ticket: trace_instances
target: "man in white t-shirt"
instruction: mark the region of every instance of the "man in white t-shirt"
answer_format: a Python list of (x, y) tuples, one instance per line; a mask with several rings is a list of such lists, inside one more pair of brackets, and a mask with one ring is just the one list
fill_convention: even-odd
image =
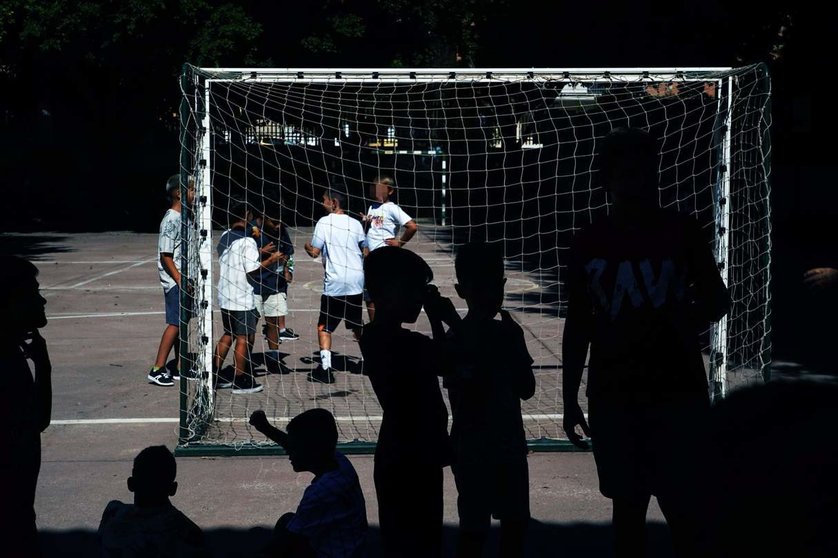
[(323, 194), (323, 205), (328, 213), (317, 222), (311, 242), (306, 242), (305, 249), (310, 258), (322, 257), (325, 273), (323, 291), (317, 329), (321, 360), (321, 365), (309, 375), (309, 381), (331, 383), (335, 381), (331, 368), (331, 335), (343, 320), (353, 332), (357, 341), (360, 337), (362, 323), (363, 277), (363, 258), (365, 249), (365, 236), (360, 222), (345, 213), (346, 198), (343, 194), (330, 190)]
[[(150, 369), (147, 376), (150, 383), (162, 386), (170, 386), (174, 384), (173, 379), (179, 379), (178, 366), (173, 366), (171, 372), (166, 366), (168, 355), (174, 349), (175, 363), (178, 363), (179, 348), (177, 342), (181, 317), (180, 313), (181, 273), (181, 232), (182, 222), (181, 213), (183, 208), (180, 189), (180, 175), (176, 174), (169, 177), (166, 183), (166, 194), (171, 205), (165, 214), (160, 224), (158, 243), (158, 260), (157, 264), (160, 281), (164, 291), (166, 326), (161, 339), (154, 365)], [(194, 179), (190, 177), (187, 186), (186, 206), (190, 208), (194, 200), (195, 190)]]
[[(229, 229), (222, 236), (217, 247), (219, 258), (218, 302), (221, 312), (224, 332), (216, 347), (213, 368), (217, 378), (216, 388), (232, 387), (234, 395), (261, 392), (264, 386), (256, 383), (248, 365), (250, 350), (254, 341), (258, 317), (253, 286), (248, 280), (248, 275), (257, 277), (260, 269), (269, 267), (277, 262), (282, 254), (275, 252), (262, 261), (256, 242), (250, 235), (246, 226), (251, 217), (247, 205), (240, 201), (233, 201), (229, 211)], [(235, 336), (234, 375), (226, 374), (221, 368), (232, 343)]]
[[(368, 250), (371, 252), (383, 246), (403, 247), (418, 231), (418, 226), (413, 218), (406, 213), (401, 207), (390, 200), (395, 191), (395, 184), (392, 178), (386, 176), (376, 177), (371, 186), (371, 197), (376, 201), (370, 205), (366, 214), (362, 215), (362, 219), (367, 228), (366, 238)], [(365, 296), (370, 322), (374, 319), (375, 308), (373, 303), (368, 296)], [(397, 238), (399, 230), (403, 227), (404, 231), (399, 239)]]

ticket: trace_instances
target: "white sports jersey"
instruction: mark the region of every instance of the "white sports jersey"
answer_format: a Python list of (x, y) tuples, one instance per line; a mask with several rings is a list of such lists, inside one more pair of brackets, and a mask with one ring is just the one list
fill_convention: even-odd
[(248, 274), (260, 268), (260, 255), (255, 240), (246, 234), (245, 230), (230, 229), (222, 235), (217, 248), (219, 259), (218, 304), (222, 310), (243, 311), (255, 309), (256, 305), (253, 287), (248, 281)]
[(365, 239), (363, 229), (359, 221), (346, 214), (337, 214), (333, 213), (323, 217), (317, 222), (311, 243), (312, 246), (320, 250), (325, 270), (324, 287), (323, 294), (330, 296), (343, 296), (361, 294), (363, 290), (363, 256), (361, 247)]
[(176, 269), (180, 270), (181, 266), (181, 213), (169, 208), (165, 214), (160, 224), (157, 255), (157, 264), (160, 281), (165, 293), (177, 285), (175, 281), (164, 268), (160, 257), (161, 253), (166, 253), (173, 254), (173, 258)]
[(395, 238), (400, 228), (413, 219), (396, 204), (390, 201), (383, 203), (375, 203), (370, 206), (367, 215), (369, 222), (369, 228), (367, 234), (367, 247), (371, 251), (385, 245), (385, 240)]

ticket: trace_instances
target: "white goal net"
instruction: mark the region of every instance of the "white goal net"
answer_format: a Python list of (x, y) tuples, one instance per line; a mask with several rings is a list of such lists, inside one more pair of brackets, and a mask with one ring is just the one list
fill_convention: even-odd
[[(537, 381), (536, 396), (523, 403), (524, 426), (534, 447), (563, 440), (561, 381), (566, 258), (574, 233), (608, 211), (608, 198), (597, 184), (593, 164), (599, 141), (614, 127), (647, 128), (660, 144), (660, 204), (694, 215), (703, 227), (733, 299), (732, 312), (703, 336), (710, 386), (717, 397), (741, 385), (764, 381), (770, 366), (770, 260), (769, 171), (770, 82), (764, 65), (732, 69), (428, 69), (301, 69), (210, 69), (187, 66), (182, 77), (181, 177), (196, 179), (197, 200), (184, 226), (192, 240), (184, 253), (194, 289), (183, 298), (197, 310), (192, 318), (184, 312), (180, 344), (194, 378), (181, 380), (181, 447), (207, 452), (213, 448), (263, 451), (246, 421), (253, 410), (262, 409), (281, 427), (303, 409), (327, 407), (338, 420), (340, 441), (368, 449), (376, 440), (382, 413), (364, 372), (358, 345), (343, 324), (332, 336), (335, 384), (308, 381), (321, 360), (316, 332), (323, 281), (323, 265), (302, 249), (324, 211), (320, 199), (326, 187), (346, 192), (349, 213), (357, 218), (370, 206), (370, 183), (380, 174), (394, 178), (397, 203), (418, 223), (418, 232), (404, 248), (419, 253), (434, 269), (434, 282), (461, 310), (465, 306), (453, 290), (455, 247), (476, 239), (503, 243), (508, 282), (504, 306), (525, 331)], [(286, 326), (300, 337), (286, 340), (272, 353), (259, 322), (246, 373), (264, 388), (257, 393), (239, 393), (213, 385), (213, 352), (223, 331), (218, 298), (218, 242), (238, 201), (282, 223), (293, 248), (293, 278), (287, 288)], [(233, 348), (222, 366), (222, 375), (232, 372)], [(421, 316), (414, 328), (430, 335), (429, 323)], [(252, 234), (256, 215), (244, 233)]]

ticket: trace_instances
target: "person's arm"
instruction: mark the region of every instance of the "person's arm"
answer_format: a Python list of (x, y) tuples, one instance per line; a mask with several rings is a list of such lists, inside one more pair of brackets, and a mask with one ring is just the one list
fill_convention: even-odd
[(312, 258), (316, 258), (320, 256), (325, 243), (320, 222), (315, 227), (311, 241), (306, 243), (304, 248), (307, 254)]
[(435, 358), (439, 365), (439, 376), (452, 376), (455, 366), (455, 359), (443, 324), (447, 324), (451, 329), (459, 326), (461, 319), (450, 299), (440, 295), (436, 286), (428, 285), (423, 306), (432, 329), (432, 336)]
[(308, 255), (312, 258), (317, 258), (321, 253), (320, 249), (313, 246), (310, 242), (306, 242), (305, 246), (305, 250)]
[(702, 329), (708, 323), (716, 322), (728, 313), (730, 306), (730, 298), (728, 290), (721, 277), (719, 269), (708, 243), (704, 239), (698, 224), (694, 219), (690, 218), (687, 238), (691, 270), (688, 287), (689, 302), (693, 316), (699, 322), (695, 325)]
[(250, 415), (249, 423), (258, 431), (264, 435), (269, 439), (282, 447), (287, 451), (288, 435), (283, 431), (276, 428), (269, 423), (264, 411), (260, 410), (256, 410)]
[(35, 390), (39, 432), (43, 432), (51, 423), (52, 389), (51, 376), (52, 368), (46, 343), (38, 330), (34, 330), (24, 348), (26, 357), (33, 362), (35, 371)]
[(527, 349), (522, 329), (512, 318), (510, 314), (505, 310), (501, 310), (501, 322), (509, 329), (512, 343), (512, 349), (514, 361), (514, 374), (515, 390), (521, 400), (528, 400), (534, 395), (536, 386), (535, 377), (532, 368), (533, 361)]
[(168, 275), (170, 275), (179, 287), (181, 286), (181, 273), (178, 271), (173, 258), (173, 253), (160, 253), (160, 261), (164, 269)]
[(404, 229), (400, 239), (386, 239), (386, 244), (391, 246), (400, 247), (407, 243), (416, 233), (418, 229), (417, 223), (405, 212), (398, 206), (394, 204), (392, 217), (398, 225), (403, 227)]
[(569, 277), (568, 285), (569, 289), (568, 308), (564, 326), (562, 346), (563, 382), (562, 380), (564, 414), (563, 427), (569, 440), (578, 447), (587, 449), (588, 445), (577, 432), (576, 427), (580, 427), (585, 436), (590, 437), (590, 430), (578, 401), (579, 391), (591, 337), (592, 310), (585, 289), (583, 272), (572, 256), (572, 262), (568, 269)]

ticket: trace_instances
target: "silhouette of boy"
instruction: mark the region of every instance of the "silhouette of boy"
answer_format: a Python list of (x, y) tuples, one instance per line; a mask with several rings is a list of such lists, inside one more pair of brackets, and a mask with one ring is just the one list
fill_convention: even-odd
[[(439, 557), (441, 550), (443, 511), (443, 468), (451, 463), (452, 453), (447, 429), (448, 414), (439, 385), (439, 376), (445, 374), (450, 364), (443, 360), (444, 337), (443, 318), (448, 323), (458, 318), (450, 300), (442, 298), (430, 283), (433, 277), (431, 269), (421, 257), (406, 249), (384, 246), (368, 254), (364, 262), (365, 284), (376, 309), (375, 321), (364, 326), (361, 344), (367, 374), (384, 413), (375, 454), (374, 475), (384, 556)], [(416, 322), (423, 305), (434, 332), (435, 341), (402, 325)]]
[(257, 410), (250, 416), (250, 425), (286, 450), (295, 472), (309, 471), (315, 475), (303, 496), (295, 513), (286, 513), (277, 521), (272, 542), (265, 551), (266, 556), (289, 558), (323, 556), (342, 558), (353, 558), (366, 556), (367, 523), (365, 501), (355, 469), (346, 457), (335, 449), (338, 436), (335, 420), (330, 411), (320, 408), (304, 411), (289, 422), (286, 433), (270, 425), (263, 410)]
[(103, 513), (98, 532), (102, 556), (115, 558), (146, 557), (208, 557), (209, 553), (204, 545), (202, 530), (185, 515), (172, 505), (169, 498), (175, 495), (178, 487), (176, 480), (176, 461), (170, 450), (164, 446), (152, 446), (144, 449), (135, 458), (131, 475), (127, 480), (128, 489), (134, 494), (134, 504), (128, 504), (115, 500), (108, 503)]
[(501, 521), (500, 556), (522, 556), (526, 526), (530, 517), (527, 449), (520, 401), (529, 399), (535, 392), (535, 380), (531, 366), (533, 361), (528, 352), (522, 330), (506, 311), (501, 309), (505, 285), (503, 257), (499, 245), (472, 243), (460, 247), (456, 259), (457, 293), (468, 304), (468, 312), (464, 319), (450, 331), (449, 350), (456, 362), (455, 372), (445, 380), (452, 412), (451, 436), (455, 454), (453, 469), (458, 492), (458, 510), (460, 521), (458, 557), (481, 557), (493, 516)]
[(0, 430), (0, 526), (0, 550), (23, 552), (29, 556), (39, 556), (34, 501), (41, 460), (40, 434), (50, 425), (52, 396), (51, 379), (51, 365), (46, 343), (38, 330), (46, 326), (45, 306), (46, 300), (40, 295), (36, 267), (23, 258), (3, 255), (0, 260), (0, 368), (0, 419), (5, 427)]
[[(671, 530), (678, 555), (701, 554), (696, 543), (702, 493), (699, 474), (709, 407), (707, 379), (699, 342), (699, 332), (728, 312), (729, 299), (708, 243), (694, 218), (659, 208), (657, 182), (658, 147), (648, 133), (637, 129), (615, 129), (603, 140), (599, 156), (599, 173), (612, 203), (609, 216), (576, 234), (568, 268), (568, 308), (563, 340), (564, 429), (572, 442), (585, 447), (576, 426), (591, 436), (602, 495), (613, 499), (613, 521), (617, 556), (643, 555), (646, 511), (652, 494), (656, 496)], [(590, 430), (578, 402), (578, 392), (589, 345), (590, 351), (587, 392), (589, 403)]]

